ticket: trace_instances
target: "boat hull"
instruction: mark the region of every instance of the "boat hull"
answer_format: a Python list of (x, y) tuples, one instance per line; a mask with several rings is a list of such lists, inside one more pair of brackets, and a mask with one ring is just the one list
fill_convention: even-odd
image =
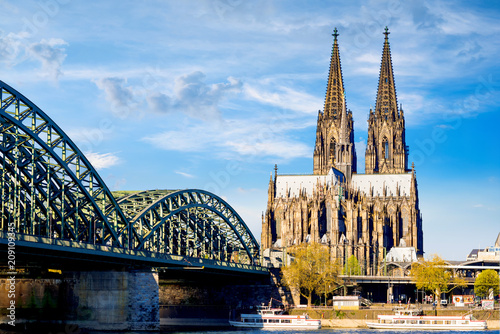
[(434, 324), (393, 324), (381, 323), (367, 322), (366, 324), (369, 328), (376, 329), (386, 329), (421, 330), (463, 330), (467, 331), (478, 330), (482, 330), (487, 329), (486, 323), (481, 322), (468, 324), (468, 325), (444, 325)]
[(235, 327), (244, 328), (257, 328), (274, 329), (272, 328), (279, 329), (321, 329), (321, 322), (311, 322), (303, 324), (282, 324), (276, 323), (278, 324), (268, 323), (249, 323), (237, 321), (229, 321), (230, 325)]

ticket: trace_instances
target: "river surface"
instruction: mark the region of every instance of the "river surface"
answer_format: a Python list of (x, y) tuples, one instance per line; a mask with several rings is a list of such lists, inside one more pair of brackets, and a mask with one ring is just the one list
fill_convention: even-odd
[[(241, 334), (310, 334), (317, 333), (325, 334), (329, 333), (340, 334), (376, 334), (380, 333), (395, 334), (408, 334), (414, 332), (414, 331), (388, 330), (357, 329), (338, 329), (328, 328), (330, 329), (308, 330), (264, 330), (260, 329), (232, 330), (195, 331), (175, 331), (159, 332), (166, 334)], [(496, 330), (470, 331), (466, 332), (462, 331), (425, 331), (416, 331), (419, 334), (458, 334), (471, 333), (475, 334), (486, 333), (490, 333), (499, 332)], [(104, 332), (107, 334), (144, 334), (144, 332), (140, 333), (138, 332)], [(89, 334), (103, 334), (103, 332), (89, 332)]]
[[(307, 334), (318, 333), (325, 334), (329, 333), (340, 334), (376, 334), (380, 333), (395, 334), (409, 334), (415, 331), (383, 330), (357, 329), (337, 329), (329, 328), (331, 329), (307, 330), (265, 330), (259, 329), (251, 330), (253, 329), (241, 330), (227, 330), (205, 331), (184, 331), (162, 332), (160, 333), (171, 334), (247, 334)], [(472, 333), (476, 334), (485, 333), (493, 333), (499, 331), (493, 330), (471, 331), (466, 332), (462, 331), (416, 331), (419, 334), (457, 334)], [(120, 333), (116, 332), (104, 332), (107, 334), (144, 334), (144, 332), (141, 333), (135, 332)], [(89, 332), (89, 334), (103, 334), (103, 332)]]
[[(105, 331), (107, 332), (97, 331), (66, 331), (68, 330), (43, 331), (43, 333), (50, 334), (121, 334), (142, 334), (149, 333), (172, 334), (253, 334), (322, 334), (330, 333), (335, 334), (377, 334), (381, 333), (394, 334), (406, 334), (414, 332), (421, 334), (458, 334), (471, 333), (475, 334), (488, 333), (498, 333), (498, 330), (468, 331), (469, 332), (461, 331), (417, 331), (385, 330), (357, 329), (342, 329), (324, 328), (326, 329), (312, 330), (267, 330), (257, 329), (235, 330), (212, 330), (190, 331), (172, 331), (150, 332), (139, 332), (135, 331), (123, 332)], [(15, 332), (0, 330), (1, 334), (17, 334), (21, 332)]]

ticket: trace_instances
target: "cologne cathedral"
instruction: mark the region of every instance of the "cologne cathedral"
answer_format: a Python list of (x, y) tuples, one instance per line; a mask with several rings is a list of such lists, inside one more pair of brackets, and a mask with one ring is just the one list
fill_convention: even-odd
[(375, 108), (368, 113), (368, 132), (365, 156), (365, 174), (358, 173), (352, 112), (347, 108), (340, 60), (337, 29), (334, 30), (334, 37), (324, 109), (318, 113), (315, 147), (313, 157), (313, 175), (282, 175), (277, 173), (277, 166), (269, 184), (267, 209), (263, 217), (261, 244), (263, 250), (270, 249), (281, 250), (303, 243), (314, 242), (329, 245), (332, 259), (344, 264), (351, 255), (355, 255), (365, 275), (379, 275), (384, 256), (393, 247), (410, 247), (415, 249), (418, 256), (423, 255), (423, 240), (422, 221), (419, 205), (415, 168), (408, 169), (408, 148), (405, 142), (405, 122), (402, 107), (398, 107), (388, 34), (386, 27)]

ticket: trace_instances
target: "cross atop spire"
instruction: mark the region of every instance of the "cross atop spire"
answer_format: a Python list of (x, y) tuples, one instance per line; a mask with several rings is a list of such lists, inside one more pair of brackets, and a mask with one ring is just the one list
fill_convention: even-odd
[(388, 35), (390, 34), (388, 27), (386, 25), (384, 34), (385, 36), (386, 41), (388, 39)]
[(334, 31), (335, 32), (331, 35), (334, 36), (334, 41), (337, 41), (337, 37), (339, 36), (337, 28), (335, 26)]

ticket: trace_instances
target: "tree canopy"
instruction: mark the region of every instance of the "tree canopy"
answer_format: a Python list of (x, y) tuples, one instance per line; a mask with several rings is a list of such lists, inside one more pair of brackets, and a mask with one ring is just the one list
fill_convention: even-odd
[(418, 289), (422, 289), (431, 292), (435, 295), (435, 300), (439, 300), (441, 296), (441, 293), (447, 293), (457, 287), (466, 287), (467, 285), (463, 278), (453, 277), (452, 272), (446, 268), (446, 262), (437, 255), (433, 255), (428, 261), (422, 260), (413, 264), (411, 270), (411, 274), (416, 281), (416, 285)]
[(491, 288), (494, 295), (499, 295), (499, 288), (500, 280), (499, 275), (496, 271), (491, 269), (488, 269), (481, 272), (476, 279), (474, 285), (474, 293), (478, 296), (483, 297), (487, 297)]
[(311, 244), (303, 244), (292, 248), (288, 251), (293, 255), (294, 259), (291, 264), (283, 267), (282, 272), (284, 283), (292, 289), (297, 289), (307, 300), (308, 306), (310, 306), (313, 293), (320, 294), (327, 294), (331, 292), (339, 285), (338, 276), (340, 269), (337, 263), (331, 261), (328, 247), (315, 243)]
[(348, 258), (348, 261), (346, 262), (342, 273), (345, 275), (362, 275), (363, 271), (356, 256), (352, 255)]

